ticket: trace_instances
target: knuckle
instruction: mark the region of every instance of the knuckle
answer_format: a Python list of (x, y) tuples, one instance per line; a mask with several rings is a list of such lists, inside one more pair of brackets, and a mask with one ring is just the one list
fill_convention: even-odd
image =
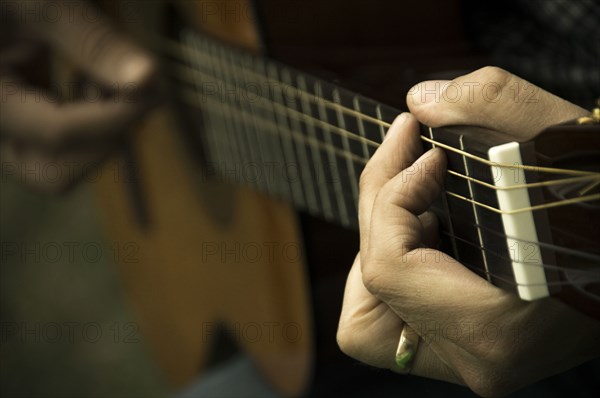
[(384, 290), (385, 284), (384, 278), (382, 278), (382, 273), (378, 271), (381, 268), (374, 264), (376, 261), (371, 259), (366, 261), (362, 264), (362, 280), (363, 284), (369, 293), (375, 296), (377, 296)]
[(512, 79), (513, 75), (507, 71), (503, 69), (496, 66), (486, 66), (475, 72), (480, 78), (482, 82), (487, 83), (494, 83), (502, 87), (507, 86), (509, 81)]
[(361, 334), (356, 332), (351, 326), (340, 323), (336, 335), (336, 339), (338, 346), (343, 353), (353, 358), (358, 359), (362, 358), (363, 345), (361, 341)]

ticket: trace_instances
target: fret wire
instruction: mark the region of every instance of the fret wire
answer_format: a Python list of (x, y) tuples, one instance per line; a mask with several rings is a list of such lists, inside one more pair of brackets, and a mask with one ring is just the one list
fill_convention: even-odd
[[(230, 127), (225, 118), (225, 112), (223, 109), (219, 116), (218, 126), (213, 126), (213, 128), (208, 131), (217, 149), (216, 154), (218, 154), (218, 161), (223, 161), (220, 159), (229, 159), (224, 157), (223, 148), (230, 145), (222, 144), (228, 140)], [(212, 75), (214, 70), (215, 57), (213, 55), (210, 61), (207, 65), (210, 69)], [(203, 41), (198, 43), (199, 46), (202, 45), (206, 51), (211, 51), (209, 42)], [(196, 55), (196, 64), (202, 62)], [(197, 91), (200, 93), (203, 91), (199, 90)], [(218, 163), (216, 167), (220, 167)]]
[[(316, 195), (315, 185), (312, 179), (308, 180), (311, 175), (311, 170), (308, 161), (308, 151), (305, 145), (295, 145), (297, 158), (299, 158), (302, 166), (300, 170), (304, 170), (299, 173), (300, 181), (307, 199), (308, 204), (308, 208), (314, 212), (318, 212), (318, 207)], [(281, 75), (283, 83), (293, 87), (291, 75), (290, 71), (286, 67), (282, 71)], [(288, 114), (290, 121), (292, 130), (298, 131), (299, 133), (304, 135), (303, 129), (301, 127), (299, 121)], [(296, 103), (295, 105), (296, 98), (290, 101), (289, 97), (286, 95), (285, 100), (288, 109), (296, 111)]]
[[(570, 179), (569, 180), (573, 182), (585, 179), (588, 179), (588, 177), (579, 177)], [(478, 182), (478, 180), (473, 179), (469, 177), (469, 180), (473, 180), (474, 182)], [(547, 265), (548, 267), (552, 267), (553, 266)], [(553, 183), (553, 181), (548, 181), (551, 183)], [(524, 184), (522, 185), (526, 185), (528, 184)], [(463, 149), (465, 148), (460, 148)], [(534, 264), (529, 264), (532, 265)], [(567, 180), (566, 178), (565, 180)], [(533, 185), (532, 183), (531, 185)], [(565, 249), (564, 247), (563, 249)], [(576, 254), (578, 254), (577, 252)], [(560, 268), (559, 266), (558, 268)], [(197, 98), (196, 99), (197, 101)]]
[[(576, 175), (584, 176), (593, 180), (600, 179), (600, 173), (575, 170), (559, 169), (539, 166), (515, 165), (496, 163), (445, 144), (436, 141), (437, 146), (487, 165), (503, 168), (516, 169), (521, 169), (539, 172)], [(310, 119), (315, 123), (321, 126), (326, 126), (330, 129), (336, 131), (342, 135), (346, 135), (350, 138), (372, 146), (377, 149), (380, 144), (339, 127), (294, 110), (290, 111), (302, 119)], [(504, 187), (498, 187), (474, 179), (470, 181), (486, 186), (491, 189), (513, 189), (522, 188), (522, 186)], [(382, 137), (386, 137), (382, 126), (390, 126), (391, 124), (382, 121), (379, 125)], [(184, 66), (181, 68), (187, 68), (185, 75), (199, 73), (204, 74), (200, 71), (191, 69)], [(552, 181), (542, 181), (534, 184), (537, 186), (552, 185)], [(283, 108), (287, 113), (291, 112), (280, 104), (274, 103), (273, 106), (277, 108)], [(433, 140), (421, 135), (421, 140), (434, 144)], [(454, 173), (461, 178), (468, 179), (467, 177), (461, 174)], [(378, 104), (377, 109), (378, 116), (381, 116), (381, 111)], [(269, 102), (268, 98), (260, 97)], [(553, 181), (563, 181), (561, 179)]]
[[(457, 236), (450, 232), (442, 231), (440, 232), (452, 238), (459, 240), (476, 248), (483, 249), (482, 246), (476, 244), (463, 238)], [(548, 269), (567, 270), (572, 268), (561, 267), (547, 264), (525, 264), (531, 266), (542, 266)], [(565, 250), (569, 250), (568, 248), (564, 248), (554, 245), (544, 244), (543, 242), (539, 242), (541, 246), (549, 246), (551, 249), (564, 251)], [(483, 248), (485, 251), (492, 253), (500, 258), (506, 258), (506, 257), (489, 249)], [(506, 238), (506, 236), (498, 233), (495, 234), (502, 238)], [(519, 239), (518, 241), (522, 241), (522, 243), (531, 243), (528, 241), (523, 241)], [(580, 272), (586, 272), (591, 273), (590, 271), (578, 270)], [(577, 252), (573, 255), (580, 255), (582, 254)], [(270, 126), (274, 129), (278, 127)]]
[[(354, 207), (354, 214), (358, 215), (358, 205), (359, 191), (357, 183), (358, 177), (355, 175), (354, 164), (349, 158), (346, 158), (346, 166), (348, 170), (352, 192), (354, 199), (353, 203)], [(343, 129), (346, 130), (346, 124), (344, 119), (344, 115), (339, 110), (336, 113), (338, 121), (338, 125)], [(342, 144), (345, 151), (349, 153), (352, 153), (347, 137), (347, 135), (342, 135)], [(338, 89), (334, 89), (333, 94), (333, 98), (334, 102), (341, 104), (341, 97)]]
[[(314, 141), (307, 137), (289, 129), (281, 126), (272, 121), (271, 119), (261, 118), (258, 122), (262, 123), (262, 127), (267, 127), (270, 133), (276, 135), (281, 132), (284, 132), (290, 136), (290, 137), (299, 141), (304, 141), (311, 145), (314, 145), (318, 147), (322, 147), (324, 150), (327, 149), (323, 143), (319, 141)], [(212, 108), (216, 112), (221, 112), (221, 108), (216, 100), (212, 100), (213, 105), (205, 104), (201, 105), (206, 108)], [(193, 102), (194, 98), (193, 93), (190, 92), (185, 98)], [(342, 157), (346, 154), (342, 151), (336, 151), (336, 155)], [(352, 198), (351, 195), (347, 197)], [(242, 109), (240, 112), (244, 112)], [(236, 117), (240, 117), (238, 114)]]
[[(293, 198), (292, 187), (283, 180), (283, 172), (285, 165), (285, 159), (282, 148), (281, 137), (272, 136), (269, 140), (272, 153), (275, 157), (277, 166), (282, 169), (276, 180), (283, 197)], [(260, 58), (255, 58), (256, 70), (258, 71), (259, 83), (264, 84), (267, 80), (267, 68), (265, 60)], [(274, 101), (267, 101), (267, 106), (263, 105), (263, 109), (265, 109), (268, 116), (274, 123), (277, 119), (275, 110), (273, 106)], [(253, 106), (257, 106), (257, 102), (253, 102)], [(273, 171), (278, 174), (277, 168)]]
[[(481, 230), (479, 227), (480, 224), (479, 219), (477, 207), (474, 203), (471, 203), (472, 210), (474, 215), (477, 233), (478, 237), (481, 247), (485, 246), (484, 245)], [(481, 250), (482, 258), (484, 267), (488, 282), (492, 283), (488, 262), (487, 256), (485, 251)], [(470, 174), (466, 157), (462, 156), (466, 176), (470, 176)], [(471, 198), (474, 199), (474, 194), (472, 184), (470, 180), (467, 180), (468, 187)], [(459, 141), (461, 150), (465, 150), (463, 141), (464, 135), (460, 134)]]
[[(448, 199), (446, 195), (441, 195), (441, 199), (444, 207), (444, 213), (446, 216), (449, 229), (453, 236), (455, 236), (454, 226), (450, 215), (450, 211)], [(454, 237), (451, 241), (453, 251), (455, 256), (458, 261), (460, 261), (460, 256), (456, 240)], [(429, 133), (432, 140), (434, 139), (433, 130), (429, 129)], [(433, 143), (432, 146), (434, 148), (437, 146)]]
[[(294, 151), (292, 139), (286, 140), (282, 134), (280, 137), (284, 150), (283, 152), (286, 162), (282, 167), (282, 173), (291, 164), (297, 167), (298, 163)], [(292, 182), (286, 174), (287, 182), (289, 183), (294, 199), (295, 204), (304, 208), (307, 206), (304, 199), (304, 193), (301, 185), (296, 182)], [(286, 114), (279, 111), (276, 115), (277, 124), (288, 130), (289, 126), (287, 119)], [(279, 81), (277, 69), (273, 64), (267, 62), (267, 77), (271, 76), (275, 76), (275, 80)], [(283, 104), (284, 101), (282, 92), (278, 90), (273, 90), (274, 94), (274, 104)]]
[[(600, 196), (600, 195), (589, 195), (584, 197), (572, 199), (564, 201), (551, 202), (551, 203), (536, 206), (530, 209), (518, 209), (511, 211), (501, 211), (490, 206), (485, 204), (480, 203), (450, 192), (447, 192), (447, 194), (454, 196), (460, 199), (465, 200), (485, 208), (492, 211), (503, 213), (516, 213), (529, 210), (535, 210), (550, 207), (554, 207), (565, 204), (577, 203), (586, 201), (590, 200), (594, 200)], [(431, 142), (437, 145), (446, 145), (435, 141), (434, 139), (431, 139)], [(231, 147), (237, 146), (237, 140), (233, 139), (233, 146), (231, 142), (230, 143)], [(429, 129), (431, 135), (432, 133), (432, 129)], [(366, 160), (362, 159), (362, 162), (366, 162)], [(381, 113), (379, 110), (379, 116)], [(230, 118), (226, 118), (227, 121)], [(350, 155), (354, 157), (351, 153)]]
[[(201, 138), (206, 149), (207, 149), (206, 154), (208, 156), (214, 156), (218, 150), (216, 144), (214, 140), (213, 132), (216, 128), (215, 121), (215, 115), (208, 112), (202, 115), (203, 125), (204, 129), (203, 134), (200, 134)], [(188, 64), (193, 64), (194, 62), (195, 55), (187, 53), (186, 55)], [(193, 43), (190, 39), (189, 35), (186, 35), (184, 39), (190, 42), (190, 45), (197, 45), (197, 43)], [(201, 101), (202, 90), (196, 90), (196, 93), (199, 98), (198, 101)], [(196, 79), (199, 79), (199, 76), (196, 76)]]
[[(596, 194), (584, 196), (577, 198), (562, 200), (534, 206), (507, 211), (500, 210), (486, 204), (478, 202), (452, 192), (447, 191), (443, 191), (444, 194), (450, 195), (462, 200), (470, 202), (499, 214), (514, 214), (526, 211), (531, 211), (571, 204), (586, 202), (600, 199), (600, 194)], [(317, 140), (318, 141), (310, 145), (317, 145), (328, 151), (332, 151), (342, 157), (352, 157), (356, 162), (366, 163), (365, 160), (351, 153), (347, 153), (326, 143), (323, 143)], [(192, 91), (191, 95), (186, 95), (186, 98), (194, 98), (194, 94)], [(307, 143), (312, 141), (307, 139)], [(301, 135), (299, 136), (303, 137), (305, 136)]]
[[(257, 152), (260, 159), (259, 161), (261, 173), (260, 179), (264, 180), (264, 185), (268, 193), (274, 195), (276, 191), (272, 184), (266, 170), (269, 157), (268, 158), (267, 151), (268, 146), (264, 141), (264, 136), (259, 133), (259, 128), (257, 124), (257, 116), (252, 101), (246, 98), (248, 100), (246, 104), (251, 114), (250, 118), (252, 127), (247, 130), (253, 134), (253, 140), (257, 149)], [(243, 58), (240, 59), (241, 64), (251, 65), (253, 59), (246, 54)], [(250, 81), (247, 75), (247, 70), (250, 68), (244, 68), (244, 82)]]
[[(378, 120), (375, 118), (365, 114), (359, 114), (349, 108), (341, 107), (342, 112), (348, 113), (352, 116), (356, 116), (361, 118), (365, 121), (370, 122), (383, 127), (389, 127), (391, 123), (384, 122), (382, 119)], [(299, 90), (298, 92), (300, 95), (308, 97), (312, 101), (316, 103), (323, 102), (326, 106), (335, 110), (336, 106), (334, 102), (321, 98), (311, 92)], [(182, 48), (181, 51), (192, 51), (195, 49), (186, 48)], [(274, 80), (269, 83), (274, 83), (276, 84), (281, 82), (277, 80)], [(180, 46), (181, 43), (173, 42), (174, 45)], [(207, 54), (201, 54), (205, 56), (210, 56)], [(378, 103), (377, 106), (381, 106)]]
[[(275, 102), (264, 96), (260, 96), (261, 103), (265, 103), (267, 104), (262, 106), (271, 106), (286, 114), (293, 114), (295, 118), (302, 119), (303, 122), (309, 122), (319, 126), (320, 127), (329, 129), (335, 131), (341, 135), (347, 135), (348, 138), (364, 143), (369, 144), (375, 148), (377, 148), (380, 144), (367, 138), (359, 136), (347, 130), (340, 127), (324, 121), (307, 114), (300, 112), (285, 105)], [(202, 74), (209, 78), (215, 77), (205, 74), (204, 72), (180, 65), (178, 67), (182, 75), (188, 76), (196, 74)], [(272, 89), (275, 86), (271, 86)], [(234, 89), (236, 87), (230, 87)], [(277, 92), (281, 92), (281, 88), (280, 90)]]
[[(260, 144), (262, 141), (262, 137), (256, 124), (256, 115), (252, 102), (247, 95), (247, 89), (246, 91), (246, 95), (240, 95), (240, 102), (247, 111), (246, 123), (245, 125), (244, 132), (252, 158), (251, 163), (256, 166), (259, 173), (257, 184), (268, 192), (273, 192), (265, 167), (266, 165), (265, 161), (264, 148)], [(235, 81), (238, 87), (244, 86), (248, 80), (246, 75), (248, 68), (241, 68), (243, 71), (243, 79)], [(239, 58), (240, 65), (244, 59)]]
[[(240, 137), (242, 128), (242, 122), (239, 118), (233, 117), (237, 110), (235, 103), (235, 97), (232, 99), (225, 90), (219, 90), (223, 103), (229, 105), (225, 107), (228, 116), (227, 119), (231, 124), (232, 128), (229, 133), (228, 141), (236, 147), (239, 155), (239, 160), (233, 164), (233, 168), (229, 172), (233, 172), (237, 179), (243, 180), (238, 173), (238, 168), (240, 169), (240, 173), (242, 173), (244, 168), (248, 163), (248, 156), (246, 152), (246, 145), (241, 144), (245, 137)], [(221, 73), (222, 79), (228, 85), (232, 86), (231, 79), (231, 73), (229, 70), (229, 63), (225, 62), (224, 47), (221, 46), (215, 47), (217, 63), (217, 70)]]
[[(448, 170), (448, 173), (452, 174), (460, 178), (468, 180), (494, 190), (510, 190), (526, 188), (564, 184), (592, 179), (600, 179), (600, 175), (589, 175), (578, 177), (570, 177), (561, 179), (524, 184), (514, 185), (507, 187), (499, 187), (488, 183), (456, 172), (452, 170)], [(353, 134), (346, 130), (338, 127), (314, 118), (314, 117), (303, 114), (304, 119), (311, 119), (317, 122), (321, 125), (325, 125), (335, 130), (346, 133)], [(363, 145), (369, 142), (373, 143), (375, 142), (364, 138)], [(378, 114), (381, 115), (381, 111), (379, 107), (377, 109)], [(273, 103), (275, 106), (281, 108), (280, 104)], [(466, 151), (461, 151), (462, 156), (466, 155)], [(438, 146), (442, 146), (442, 144), (436, 141)], [(449, 148), (454, 148), (449, 146), (445, 146)], [(367, 161), (368, 157), (364, 159)]]
[(221, 47), (220, 52), (221, 67), (223, 72), (226, 77), (225, 82), (236, 89), (232, 94), (220, 87), (218, 88), (225, 96), (232, 105), (231, 110), (232, 119), (237, 128), (234, 131), (237, 142), (243, 157), (242, 164), (239, 165), (239, 175), (236, 167), (236, 176), (248, 183), (247, 177), (246, 173), (257, 157), (253, 152), (253, 146), (247, 136), (249, 122), (248, 120), (249, 112), (241, 112), (241, 118), (232, 117), (237, 107), (244, 108), (244, 101), (240, 98), (241, 94), (237, 88), (239, 85), (237, 74), (239, 68), (235, 68), (232, 59), (233, 53), (224, 47)]
[[(386, 132), (384, 129), (384, 125), (388, 130), (391, 125), (383, 121), (382, 113), (380, 104), (377, 104), (376, 108), (376, 112), (377, 118), (375, 122), (379, 127), (381, 138), (381, 142), (383, 142), (385, 138)], [(379, 145), (375, 146), (378, 147)]]
[[(319, 181), (319, 192), (323, 206), (324, 217), (328, 220), (334, 219), (334, 217), (331, 200), (328, 191), (328, 186), (324, 185), (326, 180), (326, 174), (324, 168), (323, 170), (322, 181)], [(310, 146), (313, 159), (317, 159), (320, 164), (324, 167), (325, 163), (322, 158), (321, 153), (317, 146), (312, 145)], [(315, 124), (310, 121), (305, 124), (307, 128), (308, 136), (312, 138), (313, 140), (318, 141), (316, 133)], [(302, 109), (305, 114), (312, 114), (311, 106), (305, 98), (301, 98), (301, 103)], [(298, 85), (301, 90), (307, 91), (307, 86), (306, 81), (303, 75), (298, 75)], [(315, 174), (318, 172), (315, 169)], [(321, 188), (325, 187), (325, 189)]]
[[(552, 168), (536, 166), (522, 165), (514, 165), (498, 163), (494, 163), (486, 159), (466, 153), (464, 155), (472, 159), (485, 164), (503, 168), (512, 168), (528, 170), (540, 172), (559, 174), (584, 175), (597, 175), (600, 173), (565, 169)], [(301, 95), (305, 95), (309, 96), (311, 100), (325, 105), (335, 110), (338, 106), (341, 110), (341, 111), (379, 125), (383, 131), (383, 127), (389, 128), (392, 124), (382, 120), (378, 120), (368, 115), (360, 113), (350, 108), (340, 106), (331, 101), (319, 97), (313, 94), (300, 90), (297, 92)], [(440, 145), (445, 149), (459, 153), (459, 149), (453, 147)], [(190, 51), (193, 49), (185, 48), (182, 51)], [(270, 83), (282, 83), (276, 80), (275, 80)], [(427, 140), (427, 137), (421, 136), (422, 139)], [(379, 110), (380, 104), (377, 104), (378, 110)], [(180, 45), (180, 43), (173, 42), (177, 45)]]
[[(226, 84), (228, 87), (232, 87), (235, 83), (231, 81), (233, 72), (231, 67), (231, 63), (225, 60), (225, 50), (223, 46), (216, 46), (214, 42), (209, 45), (209, 50), (213, 55), (214, 62), (212, 62), (212, 74), (217, 81), (206, 80), (210, 82), (217, 84), (217, 91), (220, 102), (224, 124), (227, 126), (226, 133), (221, 135), (221, 151), (224, 157), (220, 158), (225, 166), (225, 175), (233, 173), (234, 177), (233, 180), (238, 183), (247, 183), (243, 175), (244, 169), (248, 164), (247, 145), (242, 145), (245, 140), (245, 136), (242, 132), (243, 128), (243, 122), (241, 118), (243, 114), (238, 112), (235, 102), (235, 96), (232, 98), (226, 90), (219, 86), (219, 82)], [(205, 100), (211, 97), (206, 96)]]
[[(338, 209), (342, 218), (341, 220), (343, 225), (347, 226), (350, 224), (349, 220), (349, 216), (342, 194), (343, 189), (341, 185), (341, 179), (338, 168), (336, 158), (333, 151), (329, 150), (328, 157), (330, 162), (336, 166), (334, 168), (337, 175), (333, 182), (337, 201)], [(330, 148), (334, 148), (332, 141), (331, 132), (327, 126), (323, 129), (326, 145)], [(328, 123), (328, 119), (325, 107), (320, 103), (317, 104), (320, 118)], [(315, 92), (318, 96), (323, 97), (324, 95), (322, 90), (321, 83), (317, 81), (314, 86)]]
[[(229, 157), (222, 157), (218, 162), (222, 162), (226, 170), (230, 170), (231, 166), (228, 161), (232, 159), (234, 167), (240, 160), (241, 156), (237, 149), (237, 142), (230, 142), (230, 137), (233, 136), (233, 131), (235, 128), (232, 124), (232, 120), (226, 116), (229, 112), (225, 105), (222, 93), (219, 93), (219, 103), (221, 107), (221, 112), (224, 129), (221, 131), (215, 131), (215, 136), (220, 146), (220, 150), (223, 156), (226, 147), (229, 147), (233, 155)], [(222, 70), (218, 65), (219, 61), (216, 51), (216, 47), (214, 43), (207, 42), (207, 50), (212, 54), (210, 63), (211, 73), (217, 78), (219, 77)], [(221, 168), (222, 164), (217, 166)]]
[[(361, 118), (356, 117), (359, 133), (359, 134), (362, 138), (366, 139), (366, 134), (363, 122), (363, 119)], [(353, 105), (355, 110), (360, 113), (361, 112), (360, 108), (360, 104), (357, 95), (353, 95)], [(362, 144), (363, 152), (366, 159), (369, 159), (370, 157), (369, 151), (365, 141), (363, 139)]]

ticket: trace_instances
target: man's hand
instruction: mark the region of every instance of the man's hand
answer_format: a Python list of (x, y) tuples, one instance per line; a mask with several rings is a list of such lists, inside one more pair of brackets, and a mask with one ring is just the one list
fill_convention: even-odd
[[(156, 67), (150, 56), (122, 34), (87, 1), (68, 2), (45, 0), (28, 0), (3, 4), (3, 11), (0, 41), (0, 94), (1, 98), (0, 151), (2, 158), (3, 180), (8, 169), (21, 180), (47, 191), (61, 191), (110, 151), (117, 136), (133, 121), (140, 117), (151, 103), (141, 93), (154, 76)], [(51, 82), (50, 89), (40, 86), (22, 71), (33, 69), (36, 75), (56, 69), (56, 65), (38, 63), (47, 49), (57, 60), (59, 55), (66, 60), (77, 74)]]
[[(385, 139), (361, 175), (359, 210), (361, 249), (349, 273), (337, 337), (341, 349), (349, 355), (370, 365), (395, 370), (394, 359), (400, 333), (405, 322), (422, 338), (412, 369), (412, 374), (463, 384), (482, 396), (505, 394), (533, 382), (565, 370), (600, 355), (600, 323), (585, 316), (550, 298), (529, 303), (488, 283), (455, 260), (434, 249), (437, 239), (437, 223), (427, 209), (440, 193), (445, 172), (445, 158), (442, 150), (434, 149), (422, 155), (417, 120), (432, 126), (458, 124), (483, 126), (514, 135), (529, 137), (547, 126), (584, 115), (586, 111), (497, 68), (485, 68), (450, 82), (425, 82), (413, 88), (406, 99), (412, 114), (402, 114), (394, 122)], [(465, 88), (461, 97), (450, 97), (449, 90), (456, 86), (473, 87), (470, 96)], [(494, 103), (492, 93), (483, 91), (491, 82), (501, 94)], [(512, 88), (521, 90), (516, 96)]]

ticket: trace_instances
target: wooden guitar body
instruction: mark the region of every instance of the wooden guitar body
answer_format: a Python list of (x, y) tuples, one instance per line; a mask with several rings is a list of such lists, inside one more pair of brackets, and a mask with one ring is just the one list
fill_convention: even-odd
[[(271, 200), (251, 191), (209, 181), (194, 172), (177, 135), (173, 134), (173, 119), (165, 109), (150, 116), (134, 141), (140, 176), (138, 183), (142, 185), (151, 219), (146, 227), (140, 227), (132, 211), (129, 185), (134, 182), (115, 179), (111, 170), (123, 170), (122, 160), (116, 159), (105, 167), (102, 181), (99, 185), (99, 197), (106, 212), (111, 241), (134, 244), (135, 253), (120, 262), (120, 271), (125, 289), (139, 320), (142, 332), (171, 381), (178, 387), (190, 382), (207, 364), (220, 327), (255, 360), (268, 379), (287, 393), (294, 393), (306, 383), (312, 353), (311, 340), (312, 329), (308, 309), (308, 290), (294, 213), (287, 205)], [(217, 201), (208, 207), (202, 196), (210, 192)], [(228, 223), (218, 218), (218, 212), (232, 215)]]
[[(155, 110), (132, 133), (131, 152), (126, 157), (120, 154), (103, 166), (102, 179), (98, 185), (99, 205), (104, 213), (110, 241), (128, 244), (132, 251), (129, 256), (122, 256), (119, 269), (125, 291), (139, 320), (141, 331), (160, 365), (175, 388), (182, 387), (194, 380), (210, 362), (215, 341), (222, 332), (250, 356), (270, 384), (283, 395), (296, 395), (307, 385), (311, 370), (313, 353), (313, 329), (309, 306), (309, 290), (296, 214), (288, 204), (210, 177), (198, 167), (191, 154), (200, 149), (186, 147), (176, 111), (166, 106)], [(259, 48), (253, 24), (220, 19), (217, 14), (205, 19), (204, 2), (181, 2), (181, 11), (192, 17), (190, 22), (207, 32), (253, 51)], [(167, 5), (155, 3), (156, 10), (147, 10), (147, 22), (164, 15)], [(158, 19), (144, 28), (157, 27)], [(132, 192), (142, 193), (141, 203), (135, 201), (141, 198)], [(135, 177), (127, 172), (135, 169)]]

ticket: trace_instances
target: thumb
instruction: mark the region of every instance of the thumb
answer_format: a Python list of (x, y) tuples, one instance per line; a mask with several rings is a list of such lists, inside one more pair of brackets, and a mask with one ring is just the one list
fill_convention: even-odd
[(548, 126), (564, 122), (588, 114), (589, 112), (538, 87), (517, 76), (497, 67), (485, 67), (476, 71), (449, 81), (428, 81), (420, 83), (409, 90), (407, 97), (407, 104), (410, 110), (421, 123), (434, 127), (449, 125), (470, 125), (483, 127), (506, 133), (518, 138), (528, 139)]

